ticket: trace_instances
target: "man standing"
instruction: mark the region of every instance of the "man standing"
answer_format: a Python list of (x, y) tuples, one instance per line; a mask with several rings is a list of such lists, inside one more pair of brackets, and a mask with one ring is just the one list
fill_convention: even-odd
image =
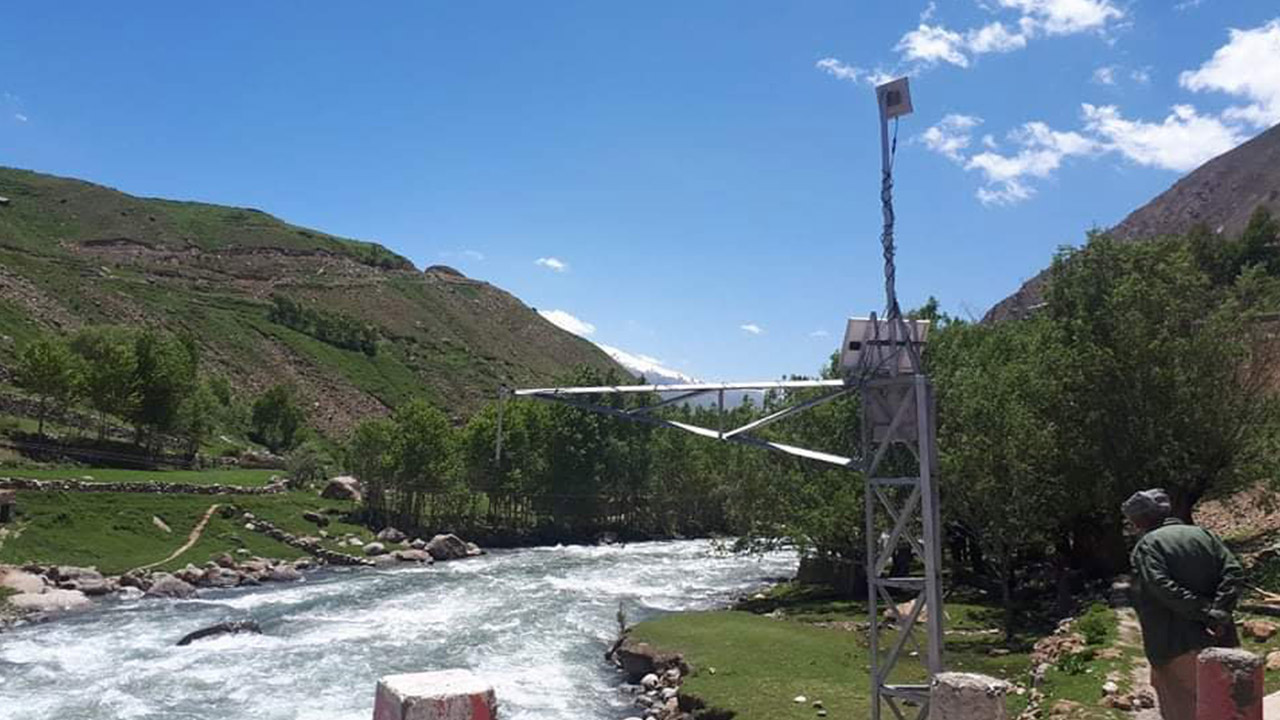
[(1163, 720), (1194, 720), (1196, 699), (1196, 657), (1199, 650), (1213, 646), (1238, 646), (1232, 613), (1240, 593), (1243, 572), (1240, 563), (1217, 537), (1205, 530), (1172, 517), (1169, 497), (1162, 488), (1136, 492), (1120, 508), (1142, 535), (1131, 552), (1136, 608), (1143, 634), (1144, 650), (1151, 664), (1151, 682), (1156, 691)]

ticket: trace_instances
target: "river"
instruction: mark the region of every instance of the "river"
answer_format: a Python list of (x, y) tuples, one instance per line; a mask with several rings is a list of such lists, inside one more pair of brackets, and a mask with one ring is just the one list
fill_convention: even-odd
[[(0, 718), (7, 720), (104, 720), (112, 717), (151, 720), (370, 720), (376, 679), (387, 674), (453, 668), (472, 668), (494, 684), (504, 720), (615, 720), (629, 714), (618, 674), (603, 663), (603, 652), (616, 635), (616, 613), (620, 602), (632, 622), (665, 612), (715, 607), (769, 579), (792, 575), (797, 561), (793, 553), (777, 553), (758, 558), (721, 554), (707, 541), (671, 541), (599, 547), (578, 546), (497, 551), (483, 557), (428, 566), (379, 570), (324, 570), (299, 583), (203, 592), (198, 600), (107, 601), (92, 611), (0, 634)], [(179, 647), (173, 645), (183, 634), (220, 621), (250, 617), (259, 622), (265, 634), (226, 636)]]

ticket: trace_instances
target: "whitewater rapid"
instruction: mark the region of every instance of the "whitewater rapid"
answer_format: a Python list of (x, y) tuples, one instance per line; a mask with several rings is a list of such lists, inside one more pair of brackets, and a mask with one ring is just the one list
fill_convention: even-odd
[[(664, 612), (712, 608), (769, 580), (794, 574), (797, 558), (790, 552), (751, 558), (721, 553), (708, 541), (672, 541), (601, 547), (558, 547), (494, 552), (483, 557), (425, 567), (323, 571), (299, 583), (205, 592), (195, 601), (108, 601), (89, 612), (0, 634), (0, 718), (7, 720), (125, 718), (147, 720), (371, 720), (375, 680), (385, 674), (455, 668), (473, 669), (494, 684), (504, 720), (615, 720), (629, 714), (618, 674), (603, 662), (603, 652), (616, 636), (616, 614), (620, 602), (632, 622)], [(178, 648), (173, 644), (187, 633), (223, 620), (257, 619), (265, 634), (226, 636)]]

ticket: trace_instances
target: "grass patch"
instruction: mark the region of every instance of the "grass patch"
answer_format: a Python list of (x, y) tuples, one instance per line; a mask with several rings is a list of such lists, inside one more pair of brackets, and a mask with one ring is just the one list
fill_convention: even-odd
[[(685, 684), (685, 693), (699, 697), (711, 708), (734, 711), (736, 720), (765, 720), (815, 717), (810, 702), (821, 699), (832, 717), (869, 718), (869, 649), (865, 602), (840, 599), (824, 588), (785, 583), (731, 611), (676, 614), (641, 623), (631, 631), (636, 639), (683, 653), (697, 671)], [(1041, 689), (1046, 693), (1045, 712), (1058, 700), (1071, 700), (1082, 705), (1074, 720), (1107, 720), (1126, 717), (1125, 713), (1100, 707), (1101, 685), (1114, 673), (1123, 691), (1130, 687), (1131, 670), (1142, 650), (1120, 645), (1117, 613), (1106, 606), (1093, 606), (1085, 615), (1096, 643), (1084, 655), (1050, 670)], [(1036, 637), (1031, 631), (1006, 644), (999, 624), (1003, 611), (987, 604), (954, 601), (946, 606), (947, 618), (944, 663), (947, 670), (983, 673), (1029, 688), (1031, 670), (1029, 652)], [(905, 656), (895, 671), (894, 682), (918, 682), (927, 675), (919, 659)], [(1008, 696), (1010, 718), (1026, 709), (1026, 694)], [(882, 652), (893, 635), (887, 631), (881, 637)], [(798, 694), (810, 701), (800, 706), (792, 701)]]
[[(301, 517), (303, 511), (332, 508), (345, 512), (353, 507), (348, 501), (324, 500), (311, 493), (299, 491), (270, 496), (229, 495), (225, 496), (159, 495), (132, 493), (55, 493), (19, 491), (16, 522), (0, 550), (0, 562), (18, 564), (29, 562), (94, 566), (109, 575), (162, 560), (186, 542), (189, 533), (212, 504), (235, 504), (295, 534), (315, 534), (317, 529)], [(166, 567), (181, 567), (189, 562), (199, 564), (223, 552), (233, 553), (242, 547), (261, 557), (296, 558), (300, 552), (244, 528), (239, 519), (225, 520), (215, 514), (197, 544)], [(330, 533), (355, 532), (365, 539), (370, 539), (369, 531), (335, 521), (329, 527)], [(159, 517), (171, 530), (165, 533), (152, 519)], [(336, 550), (337, 543), (325, 543)]]
[(30, 468), (20, 467), (0, 467), (0, 475), (41, 480), (80, 480), (88, 482), (158, 482), (199, 485), (223, 484), (250, 487), (259, 487), (267, 485), (272, 477), (282, 475), (284, 471), (276, 470), (247, 469), (187, 470), (160, 470), (152, 471), (76, 466)]

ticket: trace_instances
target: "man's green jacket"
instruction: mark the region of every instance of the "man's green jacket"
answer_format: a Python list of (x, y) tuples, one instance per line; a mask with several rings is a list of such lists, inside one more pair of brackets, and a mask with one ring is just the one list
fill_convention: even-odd
[(1213, 533), (1171, 517), (1140, 538), (1131, 554), (1135, 588), (1135, 606), (1142, 629), (1147, 657), (1154, 666), (1164, 665), (1183, 653), (1222, 644), (1229, 637), (1235, 636), (1229, 619), (1240, 594), (1243, 577), (1242, 567), (1227, 547)]

